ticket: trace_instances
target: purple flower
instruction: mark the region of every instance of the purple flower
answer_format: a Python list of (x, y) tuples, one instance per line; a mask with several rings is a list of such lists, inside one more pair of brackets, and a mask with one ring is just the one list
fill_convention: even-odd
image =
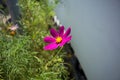
[(53, 50), (57, 48), (58, 46), (62, 47), (62, 46), (70, 41), (72, 37), (70, 34), (71, 30), (71, 28), (68, 28), (66, 32), (64, 32), (64, 26), (61, 26), (57, 32), (53, 27), (50, 31), (50, 32), (52, 36), (46, 36), (44, 39), (45, 42), (50, 43), (48, 45), (44, 46), (44, 50)]
[(12, 31), (14, 31), (18, 29), (19, 28), (17, 24), (15, 25), (14, 25), (8, 28)]

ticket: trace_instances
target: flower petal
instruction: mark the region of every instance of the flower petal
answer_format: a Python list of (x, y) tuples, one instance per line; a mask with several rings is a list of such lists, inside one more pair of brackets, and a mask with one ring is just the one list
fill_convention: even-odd
[(62, 42), (58, 45), (61, 47), (65, 44), (71, 40), (72, 36), (68, 36), (67, 38), (63, 38)]
[(51, 31), (50, 32), (53, 37), (57, 37), (58, 35), (57, 31), (53, 28), (49, 30)]
[(19, 28), (17, 24), (12, 26), (9, 28), (9, 29), (13, 31), (17, 30)]
[(62, 36), (64, 32), (64, 26), (60, 26), (59, 31), (59, 35)]
[(49, 36), (48, 36), (44, 38), (44, 42), (50, 43), (55, 42), (55, 39)]
[(55, 43), (51, 43), (49, 44), (45, 46), (44, 45), (44, 50), (53, 50), (57, 48), (58, 46), (59, 45)]
[(69, 27), (63, 36), (64, 38), (68, 36), (70, 34), (71, 30), (71, 28)]

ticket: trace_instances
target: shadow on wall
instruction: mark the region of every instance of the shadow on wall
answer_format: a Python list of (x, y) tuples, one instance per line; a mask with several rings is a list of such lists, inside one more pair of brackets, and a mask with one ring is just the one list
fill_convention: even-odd
[[(67, 52), (67, 57), (65, 57), (65, 62), (69, 63), (71, 66), (70, 70), (69, 68), (70, 75), (69, 75), (71, 79), (78, 80), (87, 80), (87, 79), (83, 70), (76, 56), (75, 55), (73, 48), (72, 49), (71, 44), (67, 44), (65, 45), (65, 49)], [(67, 66), (67, 65), (66, 64), (66, 66)], [(68, 67), (69, 67), (69, 66), (68, 65)]]

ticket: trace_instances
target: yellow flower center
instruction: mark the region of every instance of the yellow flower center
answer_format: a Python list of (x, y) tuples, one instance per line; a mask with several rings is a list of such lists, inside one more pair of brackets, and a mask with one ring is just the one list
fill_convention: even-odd
[(57, 37), (56, 39), (56, 43), (60, 43), (62, 41), (62, 37)]

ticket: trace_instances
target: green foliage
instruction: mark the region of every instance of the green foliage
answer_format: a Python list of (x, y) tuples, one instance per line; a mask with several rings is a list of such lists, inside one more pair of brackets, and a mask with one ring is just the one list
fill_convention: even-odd
[[(1, 34), (0, 41), (1, 45), (0, 46), (0, 52), (1, 50), (0, 57), (1, 74), (1, 78), (5, 79), (6, 80), (63, 80), (63, 79), (67, 80), (68, 76), (67, 68), (64, 65), (64, 59), (63, 61), (64, 52), (61, 54), (57, 54), (58, 50), (53, 51), (49, 52), (50, 51), (44, 51), (42, 48), (44, 44), (43, 41), (38, 42), (43, 45), (39, 45), (39, 50), (36, 50), (36, 46), (35, 48), (33, 41), (30, 36), (20, 36), (20, 35), (12, 37), (13, 36), (6, 35), (8, 36), (2, 35)], [(43, 34), (43, 32), (41, 32), (41, 36)], [(41, 37), (40, 37), (40, 39), (44, 39)]]
[(22, 24), (26, 26), (24, 28), (28, 27), (28, 28), (30, 31), (37, 28), (38, 29), (43, 29), (47, 28), (49, 24), (53, 24), (51, 22), (51, 18), (54, 14), (54, 11), (53, 11), (55, 7), (56, 4), (50, 3), (49, 0), (39, 0), (41, 1), (33, 0), (20, 0), (19, 2), (20, 8), (21, 6), (21, 10), (22, 14), (21, 12), (22, 18)]
[(2, 29), (0, 32), (0, 80), (70, 80), (68, 76), (69, 74), (68, 70), (66, 69), (68, 68), (63, 65), (65, 64), (63, 58), (65, 56), (65, 52), (63, 50), (59, 49), (57, 49), (53, 51), (47, 51), (43, 50), (43, 46), (46, 44), (43, 42), (43, 38), (47, 35), (49, 34), (48, 31), (48, 26), (53, 24), (50, 17), (54, 15), (54, 11), (53, 11), (56, 5), (57, 1), (58, 0), (52, 0), (56, 2), (49, 2), (49, 0), (19, 0), (19, 2), (21, 13), (22, 16), (20, 21), (19, 22), (24, 32), (22, 35), (19, 35), (17, 31), (16, 34), (11, 36), (9, 30), (7, 30), (7, 27), (10, 25), (3, 25), (6, 26), (6, 29)]
[(2, 45), (0, 46), (1, 50), (1, 65), (3, 69), (3, 73), (4, 71), (3, 75), (5, 80), (18, 80), (23, 78), (23, 80), (25, 80), (23, 74), (25, 74), (26, 73), (27, 65), (29, 61), (30, 58), (31, 60), (31, 55), (28, 53), (34, 53), (29, 51), (28, 51), (30, 43), (29, 38), (25, 36), (13, 37), (7, 36), (2, 37), (4, 38), (0, 38), (2, 39), (1, 42)]

